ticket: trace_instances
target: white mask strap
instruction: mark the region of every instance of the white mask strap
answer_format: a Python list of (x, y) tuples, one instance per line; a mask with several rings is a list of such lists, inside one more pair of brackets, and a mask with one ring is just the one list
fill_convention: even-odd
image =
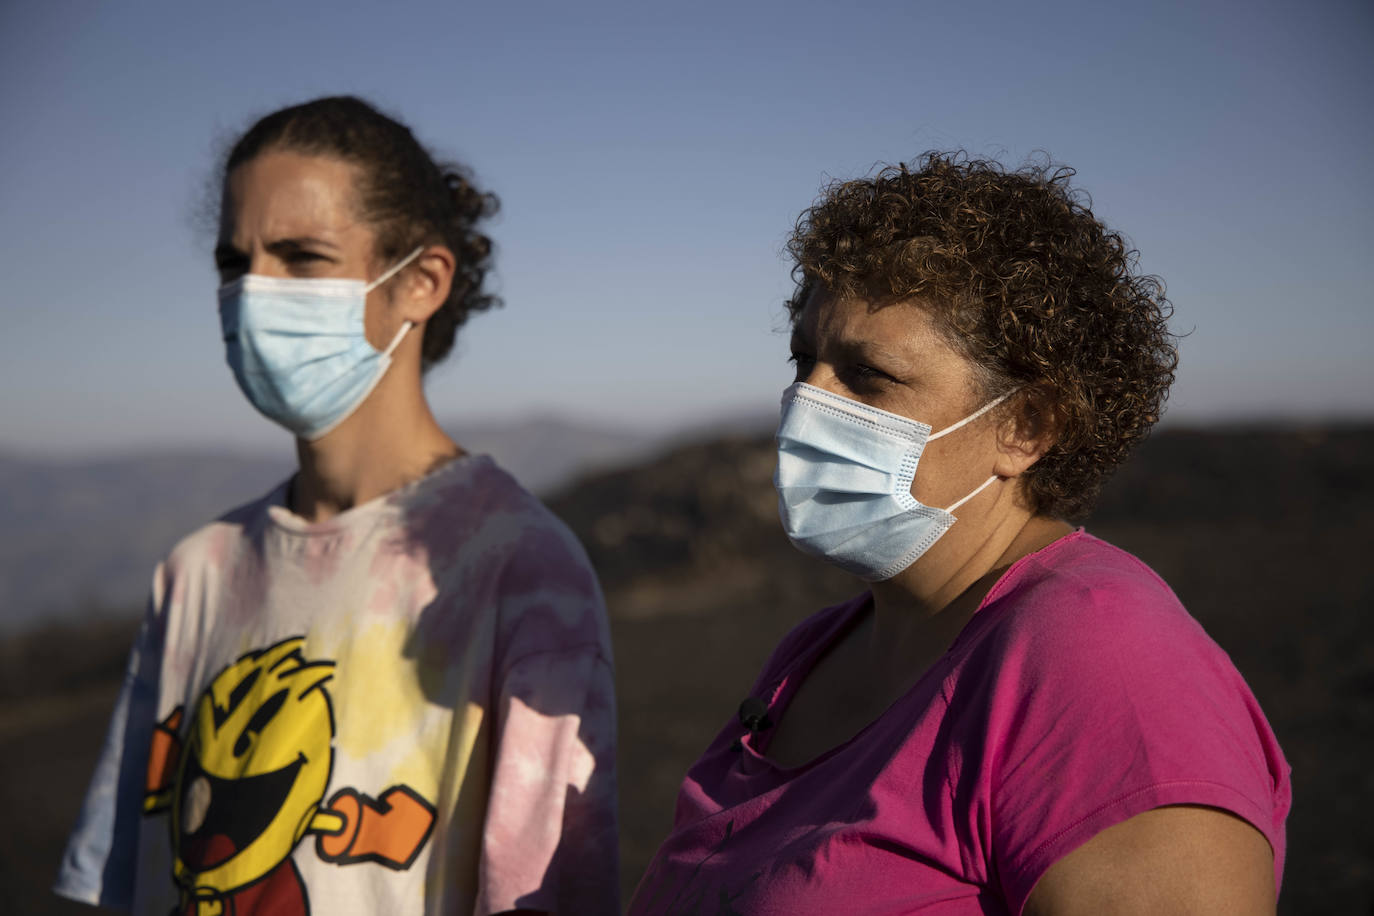
[(413, 322), (406, 320), (398, 331), (391, 342), (382, 354), (384, 358), (389, 358), (400, 343), (408, 331), (415, 326)]
[(973, 491), (944, 510), (948, 513), (952, 513), (980, 493), (995, 481), (999, 479), (998, 475), (993, 475)]
[(411, 262), (424, 250), (425, 246), (421, 245), (416, 248), (405, 257), (370, 283), (365, 286), (364, 291), (369, 292), (381, 285), (394, 276)]
[[(369, 292), (384, 283), (399, 272), (419, 255), (423, 251), (425, 246), (421, 245), (416, 248), (400, 261), (365, 287), (365, 292)], [(406, 320), (382, 354), (384, 358), (389, 358), (398, 346), (408, 331), (415, 326), (412, 321)]]
[(1013, 389), (998, 397), (967, 417), (953, 424), (938, 432), (931, 434), (926, 441), (932, 441), (953, 432), (974, 421), (1007, 399), (1019, 389)]

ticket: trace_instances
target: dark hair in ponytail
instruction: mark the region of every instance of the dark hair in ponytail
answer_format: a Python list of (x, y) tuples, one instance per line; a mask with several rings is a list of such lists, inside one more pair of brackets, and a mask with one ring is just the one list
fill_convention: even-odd
[(476, 229), (479, 222), (495, 213), (500, 204), (495, 195), (477, 189), (467, 169), (458, 164), (437, 162), (405, 126), (356, 97), (340, 96), (323, 98), (279, 110), (260, 119), (231, 148), (220, 173), (220, 187), (233, 169), (270, 149), (333, 157), (359, 166), (363, 176), (357, 192), (363, 218), (375, 229), (378, 259), (394, 262), (421, 244), (445, 244), (455, 255), (457, 264), (450, 296), (427, 322), (421, 355), (426, 369), (443, 359), (450, 351), (457, 331), (472, 313), (500, 305), (500, 299), (482, 289), (491, 261), (492, 241)]

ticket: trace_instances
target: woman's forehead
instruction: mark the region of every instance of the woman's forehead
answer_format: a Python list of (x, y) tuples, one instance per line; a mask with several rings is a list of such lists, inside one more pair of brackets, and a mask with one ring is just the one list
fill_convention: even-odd
[(280, 151), (269, 151), (236, 167), (226, 178), (221, 219), (221, 235), (237, 236), (244, 233), (264, 237), (334, 237), (356, 231), (361, 225), (356, 209), (357, 166), (335, 158)]
[(889, 347), (948, 348), (941, 334), (932, 309), (919, 301), (907, 300), (880, 302), (859, 297), (822, 294), (810, 296), (794, 329), (806, 337), (817, 340), (823, 338), (838, 343), (861, 343), (884, 344)]

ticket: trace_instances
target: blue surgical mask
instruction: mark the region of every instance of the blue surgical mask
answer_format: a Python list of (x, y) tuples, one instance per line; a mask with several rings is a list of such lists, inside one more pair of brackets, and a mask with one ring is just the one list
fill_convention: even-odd
[(928, 425), (839, 396), (805, 383), (796, 383), (784, 392), (778, 433), (778, 462), (774, 480), (783, 526), (792, 543), (805, 553), (819, 556), (868, 581), (888, 580), (912, 564), (956, 522), (953, 512), (998, 479), (995, 474), (963, 499), (944, 509), (923, 505), (912, 496), (911, 488), (924, 445), (967, 425), (1003, 401), (1010, 391), (964, 419), (934, 434)]
[(219, 288), (219, 307), (227, 361), (241, 390), (257, 410), (304, 440), (316, 440), (336, 428), (364, 402), (388, 369), (392, 354), (414, 323), (406, 321), (384, 351), (378, 351), (365, 339), (365, 295), (388, 280), (420, 254), (423, 245), (369, 284), (360, 279), (310, 278), (280, 278), (249, 274)]

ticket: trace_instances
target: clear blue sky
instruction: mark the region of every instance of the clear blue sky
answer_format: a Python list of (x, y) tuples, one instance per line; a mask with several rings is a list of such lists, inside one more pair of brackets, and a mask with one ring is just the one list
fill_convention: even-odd
[(790, 286), (781, 248), (791, 223), (829, 177), (852, 177), (931, 148), (959, 147), (1017, 162), (1038, 149), (1076, 168), (1100, 215), (1135, 241), (1145, 270), (1163, 276), (1187, 339), (1170, 415), (1175, 421), (1374, 414), (1374, 298), (1367, 278), (1374, 233), (1374, 7), (1366, 0), (1152, 3), (648, 3), (95, 3), (72, 0), (8, 0), (0, 5), (0, 305), (0, 450), (69, 455), (188, 445), (256, 449), (283, 436), (245, 406), (222, 361), (208, 235), (195, 219), (219, 144), (265, 111), (324, 93), (360, 93), (402, 117), (436, 150), (467, 162), (505, 204), (495, 227), (504, 310), (476, 317), (429, 386), (440, 416), (489, 419), (551, 412), (614, 424), (668, 428), (727, 414), (769, 414), (788, 376), (781, 304)]

